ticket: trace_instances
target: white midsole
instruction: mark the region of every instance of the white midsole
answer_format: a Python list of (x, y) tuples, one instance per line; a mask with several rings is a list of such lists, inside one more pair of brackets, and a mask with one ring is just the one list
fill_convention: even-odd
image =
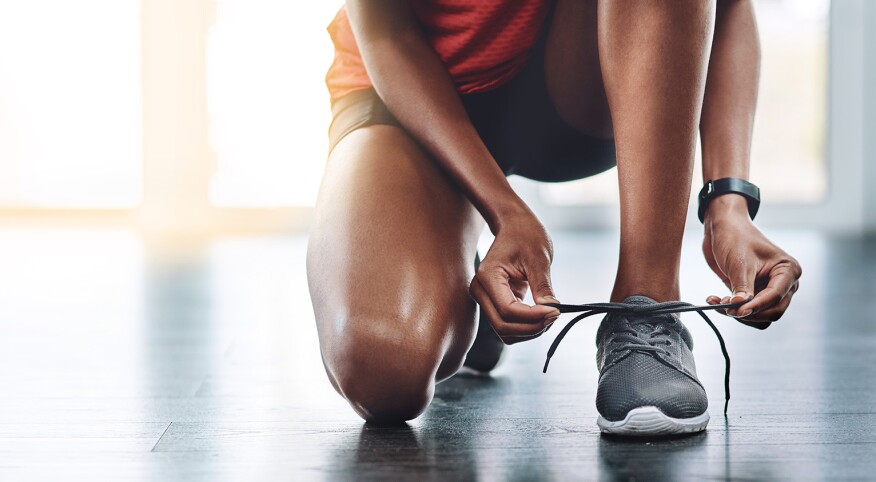
[(650, 406), (636, 408), (630, 411), (622, 421), (610, 421), (601, 416), (597, 419), (597, 423), (602, 432), (612, 434), (634, 436), (655, 436), (679, 434), (699, 432), (705, 430), (710, 418), (708, 411), (693, 418), (680, 419), (667, 416), (656, 407)]
[(486, 371), (477, 370), (473, 368), (464, 365), (460, 367), (456, 374), (468, 376), (481, 377), (490, 377), (492, 372), (499, 368), (505, 360), (506, 355), (508, 351), (506, 346), (500, 354), (495, 366), (494, 366), (492, 370)]

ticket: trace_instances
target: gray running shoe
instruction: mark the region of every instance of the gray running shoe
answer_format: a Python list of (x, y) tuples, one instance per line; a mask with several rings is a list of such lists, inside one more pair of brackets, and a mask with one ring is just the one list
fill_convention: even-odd
[[(497, 367), (503, 358), (506, 345), (492, 327), (482, 309), (478, 305), (478, 326), (476, 336), (472, 346), (469, 350), (460, 373), (478, 376), (488, 376), (491, 371)], [(474, 265), (476, 271), (480, 263), (480, 258), (477, 252)]]
[[(596, 403), (600, 415), (597, 422), (602, 432), (630, 436), (660, 436), (704, 431), (709, 420), (707, 395), (697, 377), (694, 359), (692, 354), (693, 342), (691, 335), (676, 314), (630, 314), (610, 313), (603, 320), (597, 333), (597, 365), (600, 371)], [(632, 296), (624, 300), (625, 304), (657, 304), (653, 299), (643, 296)]]
[(500, 363), (504, 357), (505, 349), (505, 344), (502, 340), (496, 333), (479, 307), (479, 317), (477, 333), (472, 346), (469, 350), (460, 373), (465, 374), (479, 376), (488, 376)]

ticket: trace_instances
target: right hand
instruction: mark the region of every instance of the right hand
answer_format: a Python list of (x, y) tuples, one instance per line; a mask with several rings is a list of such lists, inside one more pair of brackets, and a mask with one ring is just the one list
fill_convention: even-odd
[[(536, 338), (544, 332), (560, 315), (559, 309), (543, 305), (547, 303), (559, 303), (552, 290), (550, 278), (550, 267), (553, 256), (552, 243), (544, 227), (530, 211), (503, 220), (501, 227), (497, 230), (494, 242), (480, 264), (470, 286), (470, 294), (482, 308), (482, 315), (487, 316), (496, 332), (507, 345)], [(536, 305), (530, 306), (522, 301), (527, 289), (531, 287)]]

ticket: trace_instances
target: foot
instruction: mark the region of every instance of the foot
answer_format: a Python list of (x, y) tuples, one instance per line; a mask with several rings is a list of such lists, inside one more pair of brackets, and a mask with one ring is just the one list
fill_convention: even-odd
[[(600, 373), (596, 402), (599, 413), (598, 425), (604, 433), (632, 436), (661, 436), (704, 431), (709, 420), (707, 395), (697, 376), (692, 352), (693, 342), (691, 335), (676, 314), (609, 315), (602, 322), (597, 333), (597, 362)], [(654, 304), (654, 300), (644, 296), (629, 296), (623, 303)]]
[(503, 357), (505, 348), (505, 344), (493, 329), (489, 322), (483, 314), (479, 313), (478, 329), (474, 343), (468, 352), (462, 368), (459, 372), (474, 375), (485, 376), (498, 366)]
[[(478, 326), (476, 337), (472, 346), (469, 350), (460, 373), (464, 373), (483, 376), (488, 375), (491, 371), (497, 367), (502, 358), (505, 348), (505, 344), (492, 327), (489, 321), (483, 314), (479, 307)], [(480, 257), (476, 255), (474, 265), (476, 271), (480, 262)]]

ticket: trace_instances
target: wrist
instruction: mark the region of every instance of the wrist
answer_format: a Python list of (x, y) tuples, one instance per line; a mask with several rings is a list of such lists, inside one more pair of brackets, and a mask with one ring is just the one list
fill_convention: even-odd
[(526, 204), (515, 194), (513, 198), (502, 202), (492, 203), (488, 210), (489, 214), (485, 218), (489, 228), (493, 235), (497, 235), (501, 231), (507, 226), (523, 218), (534, 217), (534, 214)]
[(710, 222), (729, 220), (742, 219), (749, 220), (748, 201), (745, 197), (739, 194), (731, 193), (727, 193), (711, 200), (705, 214), (705, 221)]

